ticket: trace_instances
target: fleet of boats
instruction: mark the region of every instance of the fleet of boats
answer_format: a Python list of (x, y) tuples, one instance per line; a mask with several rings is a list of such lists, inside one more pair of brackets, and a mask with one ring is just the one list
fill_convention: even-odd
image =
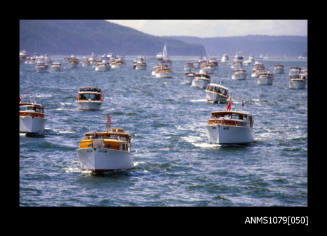
[[(218, 61), (214, 58), (207, 59), (202, 57), (199, 60), (185, 63), (184, 68), (184, 82), (194, 87), (205, 89), (206, 98), (207, 102), (216, 103), (228, 103), (226, 111), (221, 111), (211, 112), (209, 120), (206, 127), (207, 131), (208, 142), (216, 144), (237, 144), (250, 143), (254, 141), (253, 130), (253, 117), (250, 113), (243, 111), (231, 110), (232, 100), (229, 89), (221, 84), (211, 83), (211, 75), (217, 71), (218, 67)], [(116, 170), (129, 170), (133, 168), (133, 161), (131, 153), (131, 136), (121, 128), (111, 128), (109, 131), (93, 132), (86, 133), (81, 141), (77, 152), (81, 167), (81, 169), (89, 171), (93, 173), (99, 173)], [(239, 52), (234, 56), (232, 66), (233, 70), (232, 75), (232, 80), (245, 80), (247, 77), (247, 71), (242, 65), (253, 65), (251, 77), (256, 78), (258, 85), (272, 85), (275, 74), (284, 74), (284, 66), (277, 63), (274, 67), (273, 73), (266, 69), (262, 61), (255, 61), (253, 56), (249, 56), (248, 60), (243, 63), (244, 58)], [(22, 102), (20, 98), (19, 108), (20, 126), (20, 133), (43, 135), (46, 121), (44, 113), (44, 109), (41, 104)], [(79, 87), (76, 102), (79, 110), (99, 110), (103, 102), (103, 93), (101, 88), (93, 87)], [(90, 58), (84, 57), (82, 61), (82, 67), (93, 67), (95, 71), (107, 71), (113, 68), (118, 68), (125, 64), (124, 57), (113, 57), (112, 54), (105, 54), (99, 58), (93, 52)], [(50, 63), (52, 72), (63, 71), (61, 62), (55, 61), (51, 63), (51, 59), (46, 56), (36, 56), (28, 57), (26, 51), (20, 51), (19, 58), (21, 63), (34, 64), (36, 72), (47, 72)], [(172, 78), (174, 74), (171, 67), (172, 62), (168, 57), (166, 44), (161, 52), (156, 55), (159, 64), (153, 67), (152, 75), (157, 78)], [(302, 69), (299, 67), (291, 67), (289, 71), (289, 88), (298, 89), (303, 89), (307, 80), (307, 69)], [(139, 56), (133, 63), (133, 70), (146, 70), (147, 66), (144, 56)], [(79, 64), (80, 60), (73, 55), (63, 58), (68, 64), (68, 68), (76, 68)], [(227, 63), (229, 60), (228, 54), (224, 54), (221, 58), (221, 63)], [(111, 124), (110, 118), (108, 113), (108, 123)]]

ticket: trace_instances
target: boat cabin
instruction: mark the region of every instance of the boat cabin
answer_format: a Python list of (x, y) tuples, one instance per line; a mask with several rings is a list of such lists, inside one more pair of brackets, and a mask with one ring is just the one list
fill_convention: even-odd
[(130, 151), (130, 143), (131, 139), (129, 134), (124, 132), (124, 130), (120, 128), (111, 128), (111, 130), (110, 131), (102, 132), (89, 132), (84, 135), (84, 139), (80, 141), (80, 148), (90, 148), (88, 147), (97, 148), (105, 148), (114, 150), (129, 151)]
[(24, 116), (39, 117), (44, 117), (44, 110), (43, 106), (39, 104), (25, 103), (20, 103), (19, 110), (20, 110), (19, 113), (20, 116)]
[(210, 114), (209, 125), (218, 125), (243, 126), (247, 126), (249, 125), (252, 129), (253, 125), (253, 116), (245, 112), (237, 111), (221, 111), (219, 112), (213, 112)]

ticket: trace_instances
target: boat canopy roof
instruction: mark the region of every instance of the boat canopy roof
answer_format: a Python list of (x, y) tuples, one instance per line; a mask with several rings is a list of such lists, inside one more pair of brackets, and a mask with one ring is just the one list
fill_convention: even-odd
[(222, 117), (226, 115), (239, 115), (248, 116), (252, 116), (252, 115), (246, 112), (242, 111), (221, 111), (217, 112), (212, 112), (210, 113), (210, 117)]
[(81, 87), (83, 88), (79, 88), (79, 92), (101, 92), (101, 89), (100, 88), (92, 87)]
[(93, 132), (91, 132), (85, 133), (85, 137), (89, 136), (93, 137), (95, 134), (101, 136), (106, 136), (115, 135), (124, 137), (128, 138), (131, 136), (127, 133), (125, 133), (123, 128), (111, 128), (110, 131)]
[(23, 106), (24, 106), (32, 108), (42, 108), (44, 107), (40, 104), (25, 103), (21, 103), (18, 105)]
[(229, 90), (229, 89), (225, 87), (220, 84), (211, 83), (207, 86), (215, 87), (219, 87), (225, 89), (225, 90)]

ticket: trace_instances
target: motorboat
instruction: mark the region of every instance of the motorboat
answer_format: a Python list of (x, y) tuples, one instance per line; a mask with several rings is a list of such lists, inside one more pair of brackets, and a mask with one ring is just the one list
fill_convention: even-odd
[(157, 70), (155, 74), (155, 77), (158, 78), (172, 78), (173, 76), (173, 72), (169, 67), (169, 66), (165, 64), (161, 64), (159, 68)]
[(81, 87), (83, 88), (79, 88), (78, 94), (77, 101), (76, 101), (80, 110), (99, 110), (102, 104), (103, 100), (103, 96), (102, 91), (100, 88), (92, 87)]
[(239, 52), (237, 53), (236, 54), (234, 57), (233, 61), (236, 62), (243, 63), (244, 57), (245, 56), (241, 56), (243, 55)]
[(224, 63), (229, 62), (229, 57), (226, 53), (224, 54), (223, 55), (221, 59), (221, 62)]
[(51, 70), (55, 72), (59, 72), (62, 71), (61, 63), (59, 62), (53, 62), (51, 65)]
[(243, 63), (241, 62), (233, 62), (231, 65), (231, 69), (239, 69), (243, 68)]
[(300, 76), (301, 79), (307, 80), (308, 78), (308, 73), (307, 69), (301, 69)]
[(192, 82), (196, 74), (195, 72), (186, 72), (188, 73), (184, 73), (184, 80), (185, 84), (192, 84)]
[(255, 62), (254, 56), (252, 56), (250, 55), (248, 59), (245, 61), (244, 60), (244, 65), (249, 65)]
[(125, 61), (123, 57), (119, 57), (115, 58), (114, 57), (111, 61), (110, 59), (110, 66), (112, 69), (119, 68), (125, 64)]
[(156, 59), (160, 60), (159, 61), (163, 59), (163, 56), (161, 52), (158, 52), (157, 56), (156, 54)]
[(19, 52), (19, 59), (20, 63), (26, 62), (25, 61), (27, 58), (27, 52), (24, 50), (23, 50)]
[(264, 70), (265, 72), (265, 68), (263, 62), (259, 61), (255, 61), (252, 71), (251, 76), (253, 78), (257, 78), (259, 74), (263, 72)]
[(272, 72), (266, 70), (265, 72), (259, 74), (257, 78), (257, 84), (260, 85), (272, 85), (273, 83), (273, 73), (270, 73)]
[(41, 104), (31, 103), (21, 102), (20, 100), (19, 109), (19, 117), (20, 119), (19, 124), (19, 128), (21, 133), (25, 133), (31, 135), (41, 135), (44, 133), (45, 125), (46, 121), (44, 113), (44, 108)]
[(109, 132), (108, 130), (101, 132), (89, 132), (85, 134), (83, 140), (81, 140), (77, 152), (80, 164), (82, 170), (89, 171), (93, 174), (97, 174), (114, 171), (124, 171), (131, 170), (134, 166), (133, 159), (131, 153), (131, 136), (127, 133), (121, 128), (111, 128)]
[(301, 73), (301, 68), (296, 66), (292, 67), (290, 67), (289, 72), (289, 76), (298, 75)]
[(109, 62), (107, 62), (104, 60), (102, 61), (94, 66), (95, 67), (95, 71), (98, 72), (103, 72), (108, 71), (110, 70), (110, 66)]
[(196, 73), (192, 82), (191, 86), (194, 87), (201, 88), (205, 89), (210, 82), (211, 82), (211, 78), (209, 74), (208, 73), (203, 71), (204, 70), (200, 70), (199, 73)]
[(207, 72), (209, 74), (213, 74), (216, 68), (216, 67), (212, 65), (207, 62), (206, 63), (202, 63), (200, 68), (205, 72)]
[(247, 71), (245, 69), (239, 68), (241, 69), (234, 69), (233, 72), (232, 76), (232, 80), (245, 80), (247, 76)]
[(208, 66), (212, 68), (213, 70), (213, 72), (218, 69), (218, 62), (216, 58), (213, 57), (209, 59), (207, 65)]
[[(231, 111), (229, 108), (225, 111), (211, 112), (207, 128), (208, 141), (212, 144), (243, 144), (250, 143), (254, 141), (253, 130), (253, 117), (250, 113), (242, 111)], [(231, 99), (230, 99), (227, 107), (231, 108)]]
[(134, 62), (133, 67), (134, 70), (146, 70), (147, 65), (145, 61), (145, 57), (141, 57), (143, 56), (140, 57)]
[[(82, 61), (82, 67), (87, 67), (91, 65), (91, 63), (88, 58), (83, 58)], [(93, 58), (92, 59), (93, 61)]]
[(305, 87), (305, 81), (304, 79), (300, 77), (300, 74), (296, 74), (294, 75), (290, 75), (289, 86), (289, 88), (294, 89), (304, 89)]
[(206, 99), (208, 102), (217, 103), (226, 103), (229, 96), (229, 92), (228, 88), (225, 87), (220, 84), (211, 83), (207, 85), (206, 92)]
[(42, 60), (38, 60), (35, 65), (36, 72), (42, 73), (44, 72), (48, 72), (48, 64), (47, 64)]
[(68, 58), (68, 62), (69, 68), (74, 69), (72, 68), (77, 68), (79, 63), (79, 60), (76, 56), (72, 55), (72, 56)]
[(284, 66), (280, 64), (276, 64), (274, 67), (274, 74), (284, 74)]

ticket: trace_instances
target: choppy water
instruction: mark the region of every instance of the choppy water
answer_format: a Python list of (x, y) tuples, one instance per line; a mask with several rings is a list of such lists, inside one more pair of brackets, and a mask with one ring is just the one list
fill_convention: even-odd
[[(151, 77), (152, 67), (156, 65), (156, 59), (147, 59), (148, 67), (146, 71), (133, 71), (132, 62), (136, 57), (126, 57), (126, 67), (105, 72), (98, 72), (82, 67), (70, 70), (65, 67), (63, 72), (35, 73), (34, 65), (20, 64), (20, 93), (24, 101), (31, 95), (39, 103), (44, 105), (47, 119), (45, 137), (26, 137), (20, 134), (20, 187), (19, 196), (20, 206), (307, 206), (307, 90), (293, 90), (288, 88), (289, 78), (287, 74), (290, 66), (308, 67), (305, 61), (264, 61), (265, 67), (272, 70), (275, 64), (280, 63), (285, 66), (285, 74), (275, 78), (272, 86), (259, 86), (249, 73), (246, 81), (231, 81), (231, 67), (220, 63), (218, 73), (212, 76), (212, 82), (221, 82), (234, 94), (232, 108), (240, 109), (240, 101), (245, 100), (245, 109), (253, 114), (255, 142), (251, 145), (223, 147), (207, 143), (206, 126), (210, 112), (225, 109), (227, 104), (216, 104), (206, 103), (204, 90), (192, 87), (183, 83), (183, 67), (185, 62), (197, 58), (183, 57), (172, 57), (175, 79), (159, 79)], [(110, 113), (113, 123), (112, 127), (121, 127), (132, 135), (132, 152), (136, 168), (126, 173), (115, 173), (103, 176), (93, 176), (80, 170), (76, 149), (85, 132), (105, 130), (106, 112)], [(100, 111), (78, 111), (75, 101), (78, 88), (83, 86), (97, 86), (102, 88), (105, 98)]]

